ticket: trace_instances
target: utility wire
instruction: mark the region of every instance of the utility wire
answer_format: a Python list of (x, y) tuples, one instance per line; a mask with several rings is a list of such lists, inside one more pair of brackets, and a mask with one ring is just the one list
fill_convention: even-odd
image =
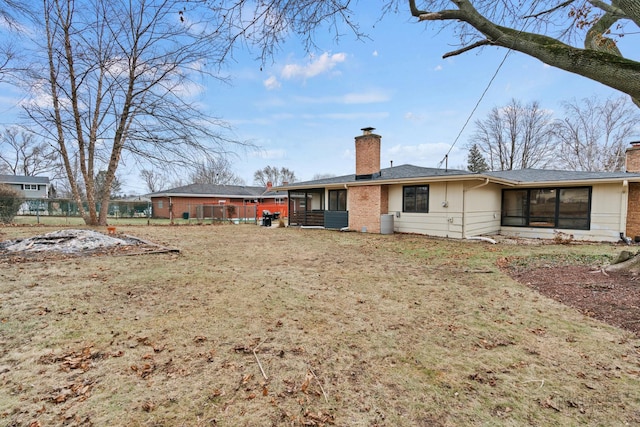
[[(488, 91), (496, 77), (498, 73), (506, 61), (508, 55), (513, 51), (509, 47), (502, 60), (488, 83), (480, 97), (463, 125), (455, 139), (452, 143), (449, 149), (442, 160), (439, 163), (437, 167), (440, 168), (443, 162), (447, 161), (449, 155), (476, 111), (484, 97)], [(529, 23), (525, 23), (518, 33), (523, 33), (531, 21)], [(534, 1), (530, 8), (529, 14), (532, 12), (536, 5)]]
[(510, 48), (504, 56), (490, 80), (484, 90), (459, 132), (455, 139), (451, 145), (448, 151), (438, 165), (439, 169), (444, 161), (448, 159), (448, 156), (454, 147), (460, 137), (473, 116), (492, 84), (496, 77), (512, 50)]

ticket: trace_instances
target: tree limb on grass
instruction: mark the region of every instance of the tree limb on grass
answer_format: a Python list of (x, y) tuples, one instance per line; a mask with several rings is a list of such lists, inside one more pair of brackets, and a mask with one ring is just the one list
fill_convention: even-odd
[(259, 367), (262, 374), (265, 380), (268, 380), (268, 377), (265, 372), (257, 355), (256, 351), (260, 345), (265, 341), (263, 340), (258, 343), (258, 345), (252, 349), (253, 354)]

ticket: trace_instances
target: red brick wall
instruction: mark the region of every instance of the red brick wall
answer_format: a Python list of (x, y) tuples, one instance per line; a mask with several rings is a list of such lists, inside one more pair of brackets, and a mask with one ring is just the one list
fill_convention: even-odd
[(633, 143), (631, 147), (626, 150), (626, 163), (625, 167), (627, 172), (640, 172), (640, 143)]
[(380, 233), (380, 215), (388, 212), (388, 186), (372, 185), (366, 186), (350, 187), (348, 195), (349, 199), (349, 229), (356, 231), (362, 231), (363, 227), (366, 227), (366, 231), (372, 233)]
[(381, 137), (382, 136), (370, 133), (355, 137), (356, 165), (356, 175), (363, 175), (372, 174), (380, 171), (380, 155)]
[[(628, 199), (627, 214), (626, 235), (632, 238), (636, 236), (640, 236), (640, 183), (630, 183), (628, 189)], [(632, 146), (626, 150), (626, 163), (625, 167), (627, 172), (640, 172), (640, 143), (632, 143)]]
[(635, 183), (629, 183), (628, 192), (627, 222), (626, 227), (626, 236), (633, 238), (636, 236), (640, 236), (640, 183)]
[[(195, 217), (197, 213), (197, 206), (205, 204), (212, 204), (217, 205), (222, 199), (226, 204), (243, 205), (250, 205), (253, 203), (245, 203), (243, 199), (229, 198), (203, 197), (172, 197), (173, 209), (173, 218), (175, 219), (182, 218), (183, 213), (188, 212), (190, 217)], [(158, 197), (152, 198), (153, 218), (170, 218), (169, 197)], [(159, 207), (160, 203), (162, 200), (162, 207)]]

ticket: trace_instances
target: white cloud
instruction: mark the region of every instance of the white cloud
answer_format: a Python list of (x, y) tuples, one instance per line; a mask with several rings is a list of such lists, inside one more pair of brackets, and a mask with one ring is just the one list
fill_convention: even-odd
[(413, 122), (422, 122), (425, 120), (424, 116), (419, 115), (412, 112), (408, 112), (404, 114), (404, 119)]
[[(445, 155), (449, 152), (450, 144), (441, 142), (435, 143), (425, 143), (414, 145), (403, 145), (399, 144), (392, 147), (387, 150), (387, 156), (394, 160), (394, 164), (407, 164), (421, 165), (431, 167), (437, 167), (440, 162), (444, 159)], [(460, 156), (460, 150), (455, 146), (451, 153), (449, 153), (449, 168), (458, 167), (453, 165), (452, 160), (458, 161), (457, 157)], [(441, 167), (445, 167), (443, 162)]]
[(270, 76), (268, 79), (264, 80), (263, 84), (267, 90), (272, 90), (281, 88), (281, 84), (275, 76)]
[(442, 65), (437, 65), (434, 69), (434, 71), (441, 71), (443, 69)]
[(341, 157), (344, 159), (354, 160), (355, 158), (355, 150), (347, 149), (345, 150), (344, 150)]
[(259, 150), (255, 152), (250, 153), (249, 157), (262, 159), (269, 160), (278, 159), (282, 159), (286, 157), (287, 152), (283, 149), (273, 149), (269, 150)]
[(376, 57), (378, 56), (378, 52), (376, 49), (374, 52), (373, 50), (372, 56)]
[(363, 104), (380, 103), (385, 102), (390, 100), (390, 95), (381, 91), (368, 91), (370, 92), (357, 93), (353, 93), (345, 94), (343, 98), (345, 104)]
[(358, 104), (366, 104), (381, 103), (389, 101), (391, 98), (390, 94), (383, 91), (373, 90), (372, 91), (356, 93), (349, 93), (342, 95), (319, 97), (307, 97), (297, 96), (293, 98), (297, 102), (308, 104), (343, 104), (347, 105)]
[(285, 79), (301, 78), (304, 79), (310, 78), (330, 71), (338, 64), (346, 60), (346, 53), (338, 53), (331, 55), (326, 52), (316, 58), (312, 56), (310, 61), (307, 65), (293, 64), (289, 64), (285, 65), (281, 72), (281, 77)]

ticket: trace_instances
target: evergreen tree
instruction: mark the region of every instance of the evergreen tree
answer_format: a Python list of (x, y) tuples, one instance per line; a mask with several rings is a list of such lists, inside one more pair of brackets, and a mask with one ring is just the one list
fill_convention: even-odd
[(472, 172), (481, 173), (489, 170), (489, 166), (484, 157), (478, 148), (477, 144), (473, 144), (470, 149), (467, 158), (468, 162), (467, 169)]

